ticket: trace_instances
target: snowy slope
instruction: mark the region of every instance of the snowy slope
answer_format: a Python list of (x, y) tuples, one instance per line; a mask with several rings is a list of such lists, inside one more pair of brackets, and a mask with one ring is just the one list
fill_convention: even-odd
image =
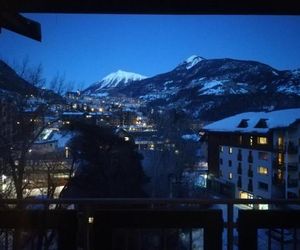
[(189, 70), (190, 69), (197, 64), (202, 61), (206, 59), (200, 56), (194, 55), (192, 55), (183, 62), (180, 65), (179, 63), (179, 67), (184, 65), (185, 69)]
[(119, 71), (109, 75), (88, 89), (92, 93), (103, 96), (125, 95), (134, 98), (138, 98), (153, 108), (157, 107), (160, 109), (180, 109), (192, 116), (194, 118), (201, 118), (209, 120), (214, 120), (229, 116), (238, 113), (253, 111), (262, 111), (300, 107), (300, 70), (278, 70), (261, 62), (245, 60), (238, 60), (229, 58), (213, 59), (205, 59), (199, 56), (193, 55), (186, 59), (171, 71), (147, 78), (142, 76), (126, 72)]
[(112, 73), (108, 75), (98, 82), (87, 88), (84, 92), (90, 94), (96, 94), (105, 90), (118, 87), (122, 87), (126, 86), (132, 82), (142, 80), (148, 77), (142, 75), (130, 72), (127, 72), (122, 70), (118, 70), (118, 71)]

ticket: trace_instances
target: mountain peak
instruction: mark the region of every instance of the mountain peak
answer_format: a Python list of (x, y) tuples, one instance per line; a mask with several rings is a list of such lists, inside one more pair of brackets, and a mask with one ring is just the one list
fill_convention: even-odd
[(114, 87), (118, 85), (118, 83), (122, 82), (123, 83), (127, 83), (132, 81), (141, 80), (147, 78), (147, 77), (142, 75), (131, 72), (124, 71), (120, 69), (115, 72), (113, 72), (103, 78), (100, 82), (103, 82), (102, 87)]
[(145, 79), (147, 77), (136, 73), (124, 71), (120, 69), (116, 71), (109, 74), (85, 90), (88, 93), (96, 92), (101, 91), (107, 89), (123, 86), (123, 87), (128, 85), (131, 82)]
[(197, 55), (193, 55), (189, 57), (180, 64), (180, 66), (184, 65), (186, 69), (190, 69), (191, 68), (195, 65), (203, 60), (204, 60), (206, 59), (202, 57)]

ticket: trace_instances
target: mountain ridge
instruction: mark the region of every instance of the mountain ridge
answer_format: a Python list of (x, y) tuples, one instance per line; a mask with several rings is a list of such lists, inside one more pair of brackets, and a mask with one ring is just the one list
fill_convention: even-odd
[[(131, 82), (128, 86), (120, 86), (104, 90), (108, 96), (119, 96), (123, 95), (140, 99), (147, 103), (149, 107), (154, 107), (160, 109), (181, 109), (196, 119), (216, 119), (231, 115), (237, 112), (268, 110), (283, 108), (288, 108), (299, 107), (300, 99), (300, 70), (279, 70), (261, 62), (250, 60), (241, 60), (229, 58), (211, 59), (206, 59), (202, 57), (193, 55), (179, 64), (171, 71), (159, 74), (155, 76)], [(225, 106), (228, 110), (224, 110)]]

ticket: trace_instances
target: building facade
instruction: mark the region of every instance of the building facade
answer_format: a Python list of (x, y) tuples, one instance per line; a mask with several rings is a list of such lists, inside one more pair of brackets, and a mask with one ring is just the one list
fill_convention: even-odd
[(208, 145), (209, 188), (233, 198), (300, 198), (300, 125), (300, 109), (290, 109), (270, 112), (253, 112), (245, 113), (230, 117), (206, 126), (204, 130)]

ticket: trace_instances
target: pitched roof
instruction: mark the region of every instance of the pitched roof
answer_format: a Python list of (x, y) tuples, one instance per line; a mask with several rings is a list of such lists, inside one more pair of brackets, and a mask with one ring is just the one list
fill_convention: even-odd
[(300, 108), (296, 108), (294, 109), (290, 109), (280, 110), (269, 112), (248, 112), (235, 115), (212, 123), (204, 127), (204, 131), (227, 132), (240, 132), (249, 133), (253, 132), (260, 133), (266, 133), (271, 129), (288, 127), (300, 119)]

